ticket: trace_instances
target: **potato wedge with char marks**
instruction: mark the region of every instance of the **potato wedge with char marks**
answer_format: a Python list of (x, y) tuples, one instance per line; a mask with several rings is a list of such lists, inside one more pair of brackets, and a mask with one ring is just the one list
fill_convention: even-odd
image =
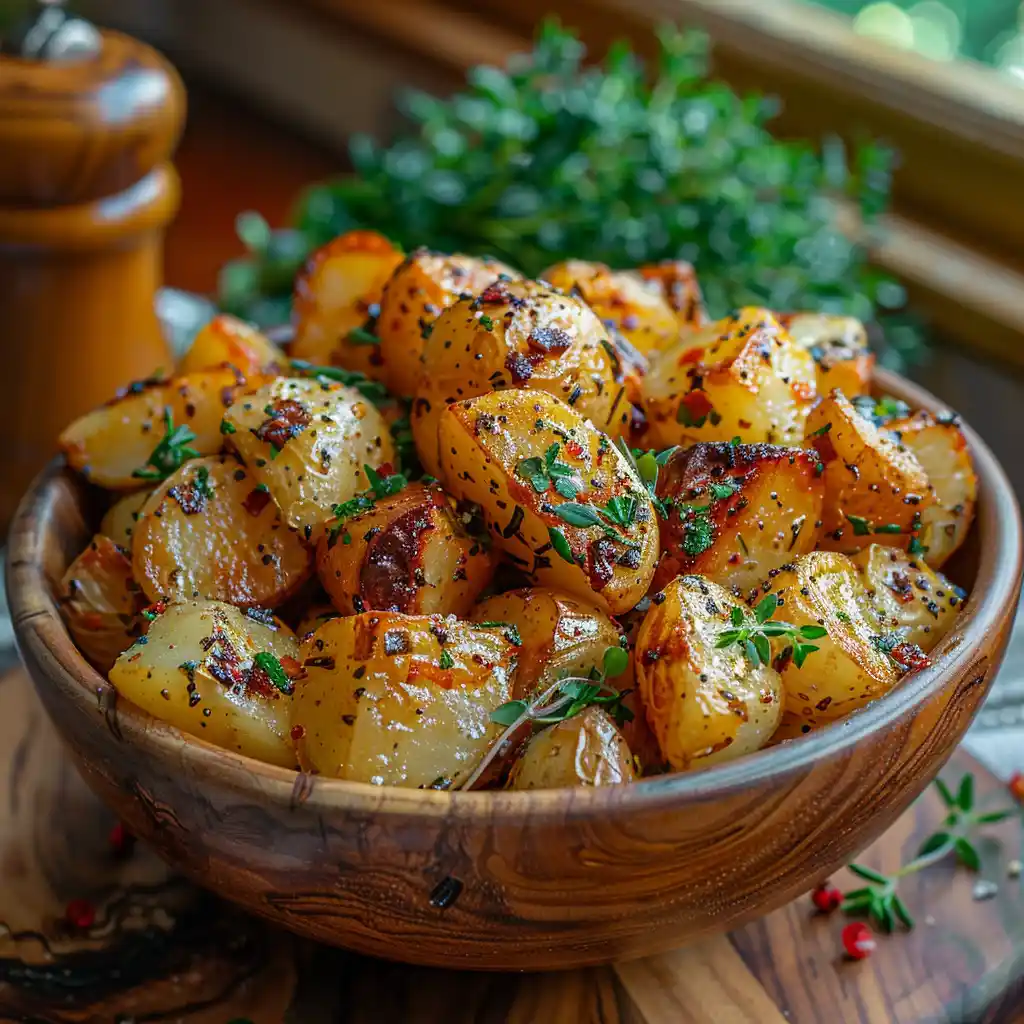
[(509, 788), (517, 790), (604, 786), (632, 782), (636, 776), (633, 759), (625, 739), (610, 716), (598, 707), (591, 706), (574, 716), (534, 734), (529, 740), (513, 766), (509, 779)]
[(331, 517), (333, 505), (350, 499), (370, 485), (363, 466), (375, 469), (395, 461), (395, 450), (391, 434), (379, 411), (353, 388), (308, 379), (278, 378), (239, 400), (225, 415), (227, 438), (251, 472), (256, 482), (266, 485), (289, 525), (302, 530), (306, 538)]
[(335, 606), (346, 615), (377, 610), (414, 614), (467, 615), (493, 575), (496, 559), (485, 542), (468, 535), (439, 484), (411, 483), (392, 497), (382, 499), (355, 515), (331, 522), (317, 544), (317, 569), (322, 584)]
[(297, 591), (312, 572), (311, 555), (295, 531), (286, 526), (267, 489), (231, 454), (189, 461), (155, 490), (144, 507), (135, 531), (133, 562), (135, 574), (151, 600), (209, 599), (241, 606), (275, 607)]
[(371, 783), (416, 788), (449, 788), (465, 781), (503, 730), (489, 718), (494, 710), (511, 699), (516, 651), (499, 629), (489, 629), (441, 616), (408, 616), (397, 613), (368, 613), (328, 621), (303, 645), (304, 678), (297, 684), (291, 724), (301, 766), (323, 775)]
[(817, 391), (823, 395), (838, 387), (849, 398), (869, 393), (871, 384), (871, 374), (876, 359), (868, 347), (867, 333), (862, 322), (853, 317), (816, 313), (802, 312), (775, 315), (779, 323), (789, 331), (794, 341), (811, 355), (815, 363)]
[(144, 489), (119, 496), (106, 512), (101, 520), (99, 532), (130, 552), (132, 545), (135, 528), (138, 521), (140, 512), (152, 492), (150, 489)]
[(616, 435), (628, 427), (631, 411), (624, 384), (616, 380), (620, 359), (610, 344), (608, 333), (592, 310), (583, 302), (531, 281), (500, 281), (484, 290), (477, 298), (458, 301), (437, 319), (423, 351), (424, 374), (411, 411), (412, 432), (425, 469), (438, 476), (437, 424), (447, 405), (493, 391), (522, 388), (544, 391), (558, 397), (605, 432)]
[(228, 750), (283, 767), (295, 767), (295, 754), (289, 735), (289, 709), (294, 676), (299, 675), (298, 643), (289, 629), (268, 615), (264, 623), (224, 603), (197, 601), (171, 605), (150, 624), (149, 632), (121, 655), (110, 672), (110, 680), (120, 695), (166, 723)]
[(181, 375), (219, 368), (229, 364), (248, 376), (271, 375), (288, 372), (289, 362), (282, 350), (257, 329), (248, 323), (228, 314), (219, 314), (199, 330), (178, 367), (177, 373)]
[[(92, 482), (114, 490), (133, 490), (145, 483), (146, 475), (152, 473), (151, 457), (166, 438), (177, 441), (184, 427), (192, 436), (174, 446), (179, 450), (186, 448), (199, 455), (213, 455), (223, 447), (220, 426), (226, 410), (239, 394), (260, 382), (247, 380), (239, 371), (227, 368), (201, 371), (181, 377), (136, 382), (123, 389), (109, 402), (74, 421), (61, 434), (59, 444), (71, 466)], [(184, 454), (177, 464), (192, 455)], [(167, 416), (173, 425), (168, 431)]]
[(603, 434), (570, 407), (543, 391), (510, 390), (490, 393), (449, 406), (442, 415), (439, 432), (442, 480), (449, 493), (480, 505), (494, 541), (508, 559), (534, 583), (562, 590), (607, 608), (613, 614), (631, 608), (640, 599), (652, 577), (658, 550), (657, 524), (648, 492), (622, 455)]
[(696, 577), (681, 576), (670, 582), (649, 610), (640, 629), (635, 652), (635, 668), (640, 694), (648, 722), (664, 758), (674, 770), (695, 769), (730, 760), (762, 748), (775, 730), (782, 714), (782, 690), (778, 672), (768, 664), (753, 665), (738, 646), (722, 649), (716, 646), (721, 633), (730, 627), (732, 610), (742, 607), (724, 588)]
[(768, 572), (814, 549), (819, 536), (824, 488), (815, 452), (794, 448), (719, 442), (703, 443), (673, 452), (657, 476), (656, 494), (668, 508), (668, 517), (660, 519), (661, 557), (652, 587), (657, 591), (679, 574), (699, 574), (744, 596), (757, 586)]
[(807, 415), (816, 396), (814, 363), (807, 351), (799, 347), (768, 310), (748, 307), (729, 318), (683, 335), (677, 344), (654, 357), (642, 386), (642, 401), (652, 447), (660, 447), (704, 441), (729, 440), (737, 436), (749, 443), (797, 444), (802, 440)]
[(841, 392), (833, 391), (816, 406), (807, 421), (808, 440), (817, 450), (822, 464), (825, 490), (821, 547), (852, 553), (874, 542), (906, 547), (917, 530), (922, 514), (934, 501), (924, 469), (909, 449), (900, 445), (861, 414)]
[(404, 257), (384, 236), (372, 231), (357, 230), (345, 233), (313, 252), (296, 278), (293, 296), (294, 339), (290, 348), (290, 356), (319, 365), (334, 365), (361, 372), (374, 379), (384, 379), (384, 364), (382, 351), (374, 332), (374, 316), (381, 301), (385, 284)]
[(384, 290), (377, 327), (380, 338), (388, 388), (396, 395), (410, 397), (416, 395), (423, 372), (422, 355), (426, 338), (440, 314), (458, 300), (476, 296), (501, 278), (512, 280), (521, 277), (516, 271), (497, 260), (456, 254), (443, 254), (420, 248), (409, 254), (390, 278)]
[(75, 642), (92, 664), (100, 671), (106, 673), (120, 654), (144, 631), (145, 621), (141, 612), (147, 602), (132, 574), (131, 560), (127, 552), (106, 536), (97, 533), (85, 549), (69, 566), (61, 582), (58, 603), (62, 617)]

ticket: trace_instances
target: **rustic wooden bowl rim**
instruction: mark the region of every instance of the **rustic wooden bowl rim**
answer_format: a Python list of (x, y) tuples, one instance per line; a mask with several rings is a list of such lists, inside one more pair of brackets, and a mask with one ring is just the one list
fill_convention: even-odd
[[(542, 817), (584, 819), (715, 799), (757, 783), (778, 783), (821, 759), (851, 750), (868, 734), (895, 723), (941, 689), (944, 680), (966, 668), (991, 627), (1019, 594), (1022, 557), (1020, 512), (1011, 484), (990, 450), (969, 427), (965, 426), (979, 476), (979, 513), (973, 529), (984, 529), (976, 579), (961, 619), (934, 654), (932, 664), (883, 697), (841, 721), (800, 738), (738, 760), (696, 772), (655, 777), (619, 787), (522, 791), (471, 792), (400, 789), (317, 776), (301, 803), (312, 809), (339, 809), (430, 817), (454, 815), (469, 820), (494, 818), (532, 820)], [(95, 715), (97, 728), (104, 728), (96, 697), (110, 686), (81, 656), (65, 630), (43, 569), (38, 513), (65, 467), (56, 458), (35, 482), (21, 504), (12, 527), (7, 572), (8, 595), (19, 646), (31, 650), (34, 661), (50, 668), (46, 681), (36, 680), (36, 686), (55, 685), (61, 696)], [(299, 774), (227, 751), (159, 722), (123, 700), (117, 704), (118, 723), (125, 740), (139, 744), (149, 756), (215, 773), (220, 783), (259, 799), (287, 805), (294, 801)], [(876, 389), (933, 411), (945, 408), (933, 395), (888, 370), (875, 372)]]

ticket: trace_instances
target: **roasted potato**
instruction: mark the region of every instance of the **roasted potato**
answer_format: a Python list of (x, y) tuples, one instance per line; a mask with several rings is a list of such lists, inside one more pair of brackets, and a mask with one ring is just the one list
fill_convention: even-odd
[(658, 551), (657, 523), (648, 492), (622, 454), (594, 426), (569, 406), (543, 391), (509, 390), (490, 393), (451, 405), (442, 413), (439, 430), (442, 479), (449, 493), (479, 505), (495, 543), (532, 584), (549, 586), (595, 602), (614, 614), (635, 606), (651, 580)]
[(500, 281), (484, 290), (477, 298), (458, 301), (438, 318), (423, 350), (424, 373), (412, 407), (411, 424), (416, 447), (426, 471), (438, 476), (438, 421), (448, 405), (492, 391), (525, 387), (557, 396), (607, 434), (619, 434), (630, 425), (630, 404), (625, 396), (625, 384), (615, 382), (619, 363), (604, 327), (586, 304), (531, 281)]
[(318, 380), (277, 378), (236, 402), (225, 415), (226, 438), (251, 471), (256, 483), (266, 485), (289, 525), (302, 530), (307, 540), (311, 538), (315, 529), (331, 517), (333, 505), (349, 500), (369, 486), (365, 465), (377, 469), (395, 461), (395, 449), (391, 433), (378, 410), (355, 389)]
[(814, 362), (806, 350), (798, 346), (767, 310), (747, 307), (733, 316), (701, 329), (684, 333), (677, 344), (654, 357), (642, 384), (642, 403), (648, 426), (649, 445), (661, 448), (679, 444), (739, 438), (748, 443), (798, 444), (803, 440), (806, 418), (816, 396)]
[(667, 514), (660, 519), (661, 555), (652, 588), (658, 591), (679, 574), (699, 574), (744, 596), (772, 570), (815, 548), (819, 536), (824, 488), (815, 452), (794, 448), (714, 442), (674, 451), (657, 474), (656, 494)]
[(299, 675), (299, 646), (292, 631), (266, 613), (244, 613), (233, 606), (217, 602), (193, 601), (171, 605), (150, 624), (149, 631), (119, 657), (110, 672), (110, 680), (121, 696), (163, 721), (221, 747), (277, 766), (295, 767), (295, 755), (289, 734), (289, 708), (294, 676)]
[(404, 257), (384, 236), (372, 231), (357, 230), (345, 233), (315, 251), (296, 277), (293, 296), (294, 339), (289, 350), (292, 357), (320, 365), (332, 365), (359, 371), (374, 379), (384, 379), (382, 347), (376, 334), (376, 318), (385, 284)]
[(912, 453), (926, 473), (933, 502), (920, 510), (919, 544), (924, 548), (923, 558), (929, 565), (940, 567), (962, 544), (974, 519), (977, 490), (977, 480), (967, 442), (957, 418), (953, 414), (937, 417), (925, 412), (918, 412), (911, 417), (890, 422), (888, 428), (900, 443)]
[(229, 314), (219, 314), (199, 330), (177, 369), (179, 375), (220, 368), (226, 363), (248, 376), (273, 375), (288, 372), (289, 361), (280, 348), (253, 326)]
[(512, 688), (517, 649), (505, 639), (502, 629), (489, 629), (438, 616), (408, 616), (397, 613), (367, 613), (326, 622), (303, 646), (303, 679), (297, 683), (292, 719), (293, 733), (301, 766), (323, 775), (383, 785), (423, 788), (456, 788), (471, 774), (503, 730), (490, 719), (491, 713), (514, 696)]
[(633, 759), (625, 740), (612, 718), (603, 710), (595, 706), (590, 706), (577, 715), (544, 729), (531, 737), (514, 764), (509, 779), (509, 788), (520, 790), (614, 785), (633, 781), (635, 777)]
[(240, 606), (275, 607), (297, 591), (312, 572), (311, 554), (295, 531), (286, 526), (268, 491), (232, 454), (189, 461), (152, 493), (136, 525), (132, 559), (134, 572), (150, 600), (210, 599)]
[(746, 610), (722, 587), (697, 577), (681, 576), (670, 582), (653, 602), (639, 631), (635, 653), (635, 670), (643, 708), (665, 761), (676, 771), (706, 767), (756, 751), (768, 742), (782, 715), (782, 688), (778, 671), (766, 663), (754, 665), (737, 644), (724, 649), (717, 646), (721, 634), (730, 627), (734, 609)]
[(135, 528), (142, 508), (152, 492), (149, 488), (120, 495), (104, 514), (100, 524), (99, 533), (111, 539), (116, 544), (130, 552), (132, 545)]
[[(526, 693), (541, 690), (563, 676), (587, 676), (593, 668), (601, 671), (605, 652), (610, 647), (620, 647), (620, 630), (603, 608), (548, 588), (526, 588), (492, 596), (479, 603), (471, 615), (475, 622), (510, 626), (521, 640), (516, 677), (517, 688)], [(630, 684), (617, 678), (610, 681), (617, 687), (625, 688)]]
[(307, 607), (298, 620), (295, 631), (298, 638), (304, 641), (321, 626), (326, 622), (339, 617), (341, 613), (331, 604), (326, 602), (318, 602)]
[(85, 549), (69, 566), (61, 582), (58, 603), (62, 617), (75, 642), (91, 663), (100, 671), (106, 673), (119, 655), (144, 631), (143, 608), (147, 603), (132, 574), (131, 560), (127, 552), (108, 537), (97, 533)]
[(423, 371), (421, 359), (426, 338), (440, 314), (458, 300), (475, 296), (500, 279), (513, 280), (519, 277), (517, 272), (497, 260), (454, 254), (448, 255), (421, 248), (411, 253), (395, 271), (384, 290), (377, 327), (380, 337), (387, 384), (393, 394), (410, 397), (416, 394)]
[(775, 315), (780, 324), (789, 331), (794, 341), (811, 355), (815, 363), (817, 391), (823, 395), (838, 387), (848, 398), (868, 394), (871, 384), (871, 374), (876, 359), (868, 347), (867, 334), (863, 324), (853, 317), (803, 312)]
[(160, 480), (190, 457), (214, 454), (222, 448), (221, 421), (237, 395), (250, 386), (242, 373), (229, 368), (201, 371), (181, 377), (138, 381), (119, 391), (113, 400), (76, 420), (60, 434), (59, 444), (71, 466), (92, 482), (114, 490), (135, 490), (147, 480)]
[(439, 484), (411, 483), (394, 496), (371, 503), (367, 509), (332, 520), (317, 544), (317, 570), (322, 584), (336, 608), (346, 615), (377, 610), (429, 615), (433, 614), (466, 616), (493, 576), (496, 559), (491, 553), (489, 545), (467, 533)]
[(833, 391), (816, 406), (807, 421), (808, 440), (818, 452), (823, 469), (825, 491), (821, 547), (851, 553), (875, 542), (905, 547), (918, 531), (922, 514), (934, 501), (924, 469), (909, 449), (897, 443), (861, 414), (841, 392)]

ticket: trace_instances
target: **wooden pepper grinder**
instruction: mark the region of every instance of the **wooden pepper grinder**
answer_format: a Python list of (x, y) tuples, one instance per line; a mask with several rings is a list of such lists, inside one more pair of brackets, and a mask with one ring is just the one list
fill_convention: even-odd
[(56, 436), (69, 420), (112, 396), (119, 386), (173, 364), (154, 309), (154, 297), (162, 276), (162, 232), (178, 208), (179, 182), (169, 159), (184, 123), (185, 93), (175, 69), (154, 50), (122, 34), (103, 31), (65, 13), (58, 3), (34, 1), (16, 26), (0, 25), (0, 350), (3, 368), (3, 399), (0, 404), (0, 531), (4, 532), (23, 491), (54, 451)]

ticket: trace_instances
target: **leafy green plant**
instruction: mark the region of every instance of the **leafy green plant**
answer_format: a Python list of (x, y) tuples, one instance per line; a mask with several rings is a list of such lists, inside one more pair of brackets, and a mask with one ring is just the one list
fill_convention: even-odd
[[(695, 263), (711, 314), (718, 317), (743, 304), (763, 304), (779, 310), (810, 309), (850, 314), (871, 322), (904, 305), (904, 289), (868, 265), (866, 247), (845, 237), (835, 224), (835, 198), (853, 201), (869, 225), (888, 203), (892, 154), (880, 145), (863, 145), (848, 156), (836, 140), (819, 152), (808, 143), (777, 140), (765, 127), (777, 104), (759, 95), (740, 96), (708, 76), (708, 39), (700, 32), (663, 30), (657, 60), (647, 69), (624, 43), (611, 48), (602, 68), (584, 65), (584, 47), (576, 36), (550, 20), (540, 28), (532, 53), (511, 58), (506, 69), (484, 66), (470, 70), (466, 90), (446, 100), (413, 91), (401, 101), (411, 128), (389, 146), (358, 135), (350, 146), (356, 174), (310, 188), (298, 204), (294, 230), (271, 233), (257, 216), (245, 214), (238, 225), (251, 255), (223, 268), (220, 299), (227, 309), (259, 320), (280, 319), (288, 281), (308, 249), (352, 228), (374, 228), (406, 248), (427, 244), (436, 249), (498, 256), (531, 275), (572, 256), (624, 266), (678, 257)], [(889, 335), (900, 350), (912, 348), (917, 333), (900, 322)]]

